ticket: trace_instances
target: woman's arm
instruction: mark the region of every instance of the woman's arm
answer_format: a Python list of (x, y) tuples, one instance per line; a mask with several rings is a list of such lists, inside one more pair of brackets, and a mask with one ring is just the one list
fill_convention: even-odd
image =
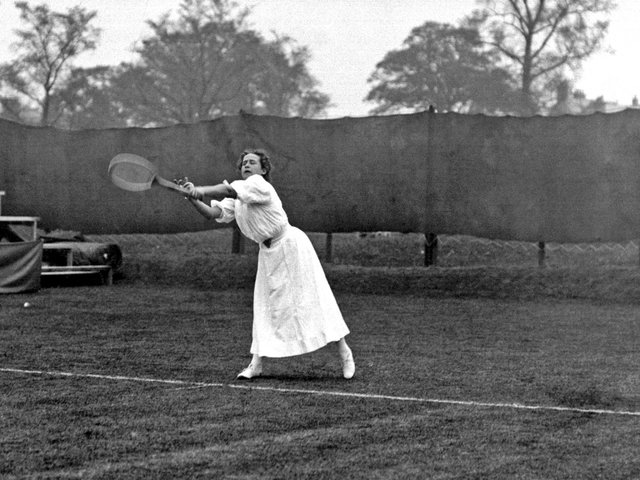
[(217, 206), (211, 206), (206, 204), (200, 200), (190, 197), (186, 197), (200, 214), (204, 217), (208, 219), (215, 219), (220, 217), (223, 211)]
[(232, 198), (237, 198), (237, 193), (227, 182), (219, 184), (210, 186), (204, 186), (194, 187), (196, 192), (198, 192), (201, 194), (199, 198), (201, 201), (205, 195), (216, 199), (220, 199), (229, 197)]
[(197, 187), (191, 182), (187, 182), (182, 185), (189, 193), (186, 197), (201, 215), (208, 219), (215, 219), (220, 217), (222, 213), (221, 207), (215, 206), (211, 206), (203, 202), (205, 191), (210, 195), (223, 192), (223, 187), (226, 192), (228, 185), (226, 184), (221, 184), (213, 186)]

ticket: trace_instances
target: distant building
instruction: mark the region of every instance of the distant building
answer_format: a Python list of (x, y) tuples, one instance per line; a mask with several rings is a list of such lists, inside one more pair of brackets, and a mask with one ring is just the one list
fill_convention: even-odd
[(585, 97), (578, 92), (578, 95), (570, 93), (570, 86), (568, 82), (562, 81), (556, 90), (556, 104), (554, 105), (548, 110), (547, 115), (551, 116), (583, 114), (587, 106), (588, 102)]
[(556, 93), (556, 103), (548, 110), (547, 115), (551, 116), (566, 115), (584, 115), (598, 112), (605, 113), (615, 113), (626, 109), (635, 108), (640, 109), (640, 105), (637, 96), (634, 96), (630, 105), (621, 105), (615, 102), (606, 102), (602, 96), (592, 100), (586, 98), (585, 94), (578, 90), (571, 92), (569, 83), (565, 81), (558, 86)]

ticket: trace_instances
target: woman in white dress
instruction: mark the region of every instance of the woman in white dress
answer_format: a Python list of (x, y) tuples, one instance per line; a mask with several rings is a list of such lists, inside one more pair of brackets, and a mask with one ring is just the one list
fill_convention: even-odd
[[(271, 162), (263, 150), (245, 150), (240, 156), (238, 166), (242, 179), (210, 186), (196, 186), (189, 182), (184, 185), (189, 191), (189, 199), (199, 213), (205, 217), (220, 222), (230, 222), (235, 219), (240, 230), (245, 236), (259, 244), (258, 265), (254, 293), (251, 363), (237, 377), (243, 379), (249, 379), (262, 375), (262, 357), (287, 357), (311, 352), (337, 341), (344, 378), (351, 379), (356, 371), (352, 352), (344, 338), (349, 332), (312, 244), (304, 232), (290, 225), (277, 193), (270, 182)], [(203, 201), (205, 197), (218, 198), (208, 204)]]

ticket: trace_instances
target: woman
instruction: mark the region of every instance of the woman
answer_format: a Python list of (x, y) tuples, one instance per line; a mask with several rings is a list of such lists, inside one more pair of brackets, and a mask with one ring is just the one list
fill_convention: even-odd
[[(312, 352), (332, 342), (337, 342), (344, 378), (351, 379), (355, 373), (355, 365), (352, 353), (344, 338), (349, 332), (326, 278), (319, 260), (308, 237), (299, 229), (290, 225), (280, 199), (270, 181), (271, 162), (263, 150), (245, 150), (240, 156), (238, 167), (242, 180), (210, 186), (195, 186), (189, 182), (184, 185), (189, 191), (189, 199), (199, 213), (207, 218), (226, 223), (235, 220), (243, 235), (259, 244), (258, 266), (254, 291), (253, 322), (251, 351), (252, 361), (237, 377), (241, 379), (250, 379), (262, 375), (262, 357), (286, 357)], [(206, 196), (222, 200), (212, 200), (209, 205), (203, 201)]]

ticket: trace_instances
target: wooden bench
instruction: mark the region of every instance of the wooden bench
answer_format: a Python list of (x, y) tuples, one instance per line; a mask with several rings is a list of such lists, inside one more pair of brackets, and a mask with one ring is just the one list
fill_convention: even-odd
[(93, 275), (100, 274), (102, 281), (104, 285), (112, 285), (113, 281), (113, 268), (109, 265), (79, 265), (53, 266), (43, 265), (41, 273), (42, 276), (65, 276), (88, 275)]
[[(31, 240), (37, 240), (38, 234), (37, 226), (40, 219), (39, 217), (29, 216), (2, 216), (2, 199), (5, 195), (6, 191), (0, 191), (0, 230), (4, 225), (19, 224), (31, 224)], [(28, 239), (23, 238), (24, 241), (28, 241)]]
[(61, 252), (65, 258), (65, 265), (43, 265), (41, 274), (44, 276), (65, 276), (88, 275), (93, 275), (100, 273), (104, 285), (112, 285), (113, 281), (113, 269), (111, 265), (94, 264), (88, 265), (73, 265), (73, 251), (75, 242), (53, 242), (53, 243), (43, 243), (43, 250), (57, 252)]
[(37, 240), (38, 236), (37, 224), (40, 219), (39, 217), (25, 216), (0, 216), (0, 225), (21, 224), (31, 224), (31, 234), (32, 240)]
[(73, 247), (71, 243), (65, 242), (57, 242), (55, 243), (43, 243), (43, 250), (47, 251), (51, 251), (62, 252), (65, 256), (65, 266), (73, 266)]

